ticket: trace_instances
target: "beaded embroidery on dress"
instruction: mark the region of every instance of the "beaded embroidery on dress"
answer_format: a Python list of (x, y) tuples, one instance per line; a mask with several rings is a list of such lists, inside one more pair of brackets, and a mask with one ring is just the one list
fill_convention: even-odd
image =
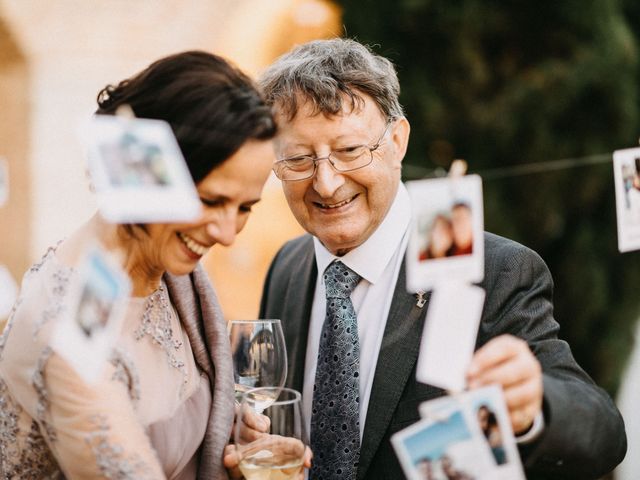
[[(65, 458), (72, 471), (82, 476), (128, 479), (160, 478), (161, 473), (158, 456), (136, 411), (148, 411), (150, 398), (148, 394), (141, 406), (141, 376), (146, 374), (147, 382), (158, 363), (147, 358), (129, 355), (136, 342), (129, 330), (130, 348), (115, 348), (105, 369), (104, 378), (94, 386), (75, 380), (67, 364), (48, 346), (51, 333), (59, 316), (65, 312), (65, 301), (76, 270), (61, 263), (52, 248), (25, 276), (22, 291), (0, 340), (0, 479), (46, 479), (65, 478), (58, 462)], [(187, 373), (197, 367), (185, 364), (185, 346), (181, 336), (179, 318), (169, 316), (173, 310), (163, 287), (145, 300), (147, 308), (133, 310), (129, 319), (131, 327), (138, 328), (142, 338), (148, 335), (154, 348), (167, 355), (170, 366), (163, 368), (180, 370), (175, 386), (184, 386)], [(153, 406), (162, 405), (157, 418), (172, 425), (172, 414), (178, 406), (154, 397)], [(197, 454), (203, 436), (193, 435), (183, 448), (187, 460)], [(184, 418), (176, 418), (173, 429), (185, 425)], [(209, 412), (205, 404), (204, 417)], [(201, 379), (198, 374), (192, 383)], [(173, 319), (173, 327), (167, 321)]]
[(172, 308), (169, 302), (164, 283), (162, 283), (159, 288), (148, 297), (145, 306), (141, 324), (135, 333), (135, 338), (137, 342), (147, 336), (151, 337), (152, 341), (161, 347), (166, 354), (169, 365), (177, 369), (182, 373), (184, 383), (187, 383), (187, 374), (185, 363), (176, 357), (176, 353), (182, 346), (182, 341), (175, 338), (171, 322)]

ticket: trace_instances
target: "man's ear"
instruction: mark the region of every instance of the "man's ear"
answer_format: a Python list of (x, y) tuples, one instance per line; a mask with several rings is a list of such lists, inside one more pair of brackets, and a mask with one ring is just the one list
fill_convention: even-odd
[(391, 141), (394, 148), (394, 158), (401, 163), (406, 153), (410, 131), (410, 125), (406, 117), (402, 117), (394, 121), (394, 125), (392, 126), (391, 137)]

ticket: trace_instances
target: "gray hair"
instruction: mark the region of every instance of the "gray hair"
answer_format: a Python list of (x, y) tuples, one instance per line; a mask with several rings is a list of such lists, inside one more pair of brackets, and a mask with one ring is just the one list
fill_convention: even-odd
[(370, 95), (384, 116), (392, 121), (405, 115), (398, 99), (400, 88), (398, 78), (393, 64), (387, 59), (372, 52), (370, 48), (350, 39), (335, 38), (327, 40), (316, 40), (301, 45), (280, 57), (265, 70), (258, 82), (266, 98), (267, 103), (276, 107), (291, 120), (295, 117), (299, 109), (307, 101), (312, 103), (315, 114), (336, 115), (343, 111), (343, 99), (348, 98), (352, 111), (361, 108), (365, 102), (362, 94)]

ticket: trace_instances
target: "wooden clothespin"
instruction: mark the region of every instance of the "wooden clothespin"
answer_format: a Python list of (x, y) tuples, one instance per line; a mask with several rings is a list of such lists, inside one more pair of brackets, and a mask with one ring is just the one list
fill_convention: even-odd
[(462, 159), (454, 159), (451, 164), (449, 171), (448, 176), (452, 178), (456, 178), (461, 177), (465, 175), (467, 171), (467, 162)]
[(130, 105), (126, 104), (121, 104), (123, 105), (118, 106), (115, 112), (115, 115), (119, 117), (128, 119), (132, 119), (136, 118), (135, 114)]

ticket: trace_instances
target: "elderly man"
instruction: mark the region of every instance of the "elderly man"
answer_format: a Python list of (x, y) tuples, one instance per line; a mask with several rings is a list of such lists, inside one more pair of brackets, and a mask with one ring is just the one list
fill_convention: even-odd
[[(286, 244), (275, 257), (266, 279), (260, 316), (282, 320), (289, 357), (289, 385), (302, 391), (314, 457), (310, 479), (389, 479), (404, 478), (389, 441), (390, 435), (418, 420), (418, 404), (445, 394), (441, 389), (416, 382), (416, 361), (427, 307), (405, 289), (404, 253), (407, 245), (410, 210), (409, 196), (401, 181), (401, 167), (411, 129), (398, 100), (399, 86), (393, 64), (353, 40), (335, 39), (306, 43), (281, 57), (263, 73), (260, 83), (279, 120), (280, 132), (275, 144), (279, 160), (274, 167), (292, 212), (308, 234)], [(593, 479), (611, 470), (626, 454), (626, 437), (622, 420), (611, 400), (574, 361), (568, 345), (556, 337), (559, 327), (553, 316), (551, 275), (542, 260), (532, 251), (512, 241), (487, 233), (485, 237), (485, 276), (481, 286), (488, 292), (467, 383), (471, 389), (496, 382), (502, 386), (528, 478)]]

